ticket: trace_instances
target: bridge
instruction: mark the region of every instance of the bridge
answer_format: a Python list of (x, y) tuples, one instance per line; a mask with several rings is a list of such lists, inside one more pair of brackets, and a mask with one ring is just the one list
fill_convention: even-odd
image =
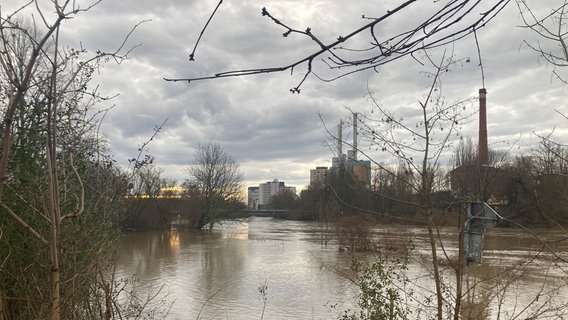
[(287, 215), (289, 211), (288, 209), (258, 209), (254, 210), (249, 209), (241, 211), (241, 212), (250, 216), (265, 217), (279, 217)]

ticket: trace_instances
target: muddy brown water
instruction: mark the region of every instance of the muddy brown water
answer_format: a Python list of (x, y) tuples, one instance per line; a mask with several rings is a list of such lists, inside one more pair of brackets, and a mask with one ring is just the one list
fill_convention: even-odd
[[(246, 221), (228, 221), (216, 227), (212, 233), (194, 230), (128, 233), (121, 239), (116, 276), (127, 283), (125, 289), (135, 291), (142, 302), (149, 296), (155, 296), (148, 308), (156, 310), (158, 319), (318, 319), (334, 319), (344, 310), (357, 308), (357, 287), (346, 277), (354, 257), (353, 253), (339, 250), (332, 226), (314, 222), (290, 221), (267, 218), (253, 218)], [(532, 233), (518, 229), (494, 229), (486, 237), (483, 263), (469, 268), (466, 286), (469, 300), (479, 309), (486, 310), (487, 319), (509, 319), (519, 314), (530, 315), (547, 299), (557, 304), (568, 301), (567, 279), (568, 271), (558, 257), (566, 258), (568, 246), (561, 232), (540, 231)], [(413, 318), (429, 318), (435, 310), (423, 304), (433, 294), (428, 262), (430, 255), (425, 228), (389, 226), (375, 230), (380, 234), (392, 235), (411, 234), (416, 248), (407, 274), (411, 282), (405, 289), (421, 299), (408, 303), (414, 314)], [(446, 251), (439, 250), (439, 256), (455, 256), (457, 252), (457, 230), (445, 227), (440, 232)], [(442, 266), (449, 284), (453, 281), (447, 266)], [(372, 254), (357, 254), (358, 259), (373, 260)], [(557, 255), (551, 254), (542, 248), (553, 248)], [(545, 298), (545, 293), (551, 295), (551, 299)]]

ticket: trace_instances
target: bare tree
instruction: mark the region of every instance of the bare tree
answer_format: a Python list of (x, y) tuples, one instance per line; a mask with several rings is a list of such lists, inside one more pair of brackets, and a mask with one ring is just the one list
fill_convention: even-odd
[[(363, 123), (366, 135), (377, 149), (388, 154), (398, 160), (406, 170), (406, 175), (401, 175), (396, 172), (389, 171), (413, 190), (418, 199), (412, 202), (425, 218), (428, 231), (431, 257), (431, 271), (435, 286), (436, 304), (436, 317), (441, 320), (444, 316), (445, 306), (448, 302), (444, 292), (444, 284), (440, 269), (440, 259), (438, 249), (437, 227), (434, 220), (435, 209), (433, 196), (438, 187), (436, 182), (440, 179), (442, 162), (449, 149), (458, 129), (469, 115), (462, 114), (463, 106), (472, 100), (467, 100), (448, 103), (444, 100), (441, 90), (441, 78), (444, 74), (455, 62), (452, 56), (442, 56), (439, 61), (434, 61), (430, 56), (425, 55), (434, 71), (429, 74), (431, 81), (431, 86), (423, 100), (419, 102), (420, 118), (412, 123), (384, 108), (373, 98), (374, 109), (378, 111), (379, 117), (363, 119)], [(460, 311), (461, 287), (457, 287), (453, 313), (456, 320)], [(458, 268), (456, 283), (461, 284), (462, 268)], [(391, 170), (382, 166), (386, 170)]]
[(232, 200), (240, 198), (243, 188), (242, 183), (244, 178), (235, 159), (224, 151), (219, 144), (211, 143), (199, 146), (193, 162), (186, 171), (195, 179), (194, 181), (199, 191), (202, 202), (202, 215), (198, 225), (199, 229), (208, 224), (210, 232), (216, 222), (217, 223), (224, 206)]
[(534, 9), (529, 6), (525, 0), (515, 0), (520, 12), (524, 24), (519, 27), (528, 29), (535, 33), (538, 37), (536, 43), (525, 41), (523, 43), (540, 55), (546, 62), (554, 67), (553, 74), (556, 78), (564, 83), (568, 83), (565, 75), (560, 72), (561, 68), (568, 66), (568, 25), (565, 23), (568, 18), (568, 1), (564, 0), (559, 3), (556, 7), (551, 8), (543, 13), (537, 13)]
[[(119, 62), (127, 58), (129, 50), (124, 49), (128, 35), (116, 51), (108, 52), (98, 51), (91, 55), (84, 49), (77, 50), (64, 48), (59, 39), (63, 21), (77, 17), (89, 10), (99, 2), (82, 7), (72, 1), (53, 2), (50, 13), (34, 1), (28, 1), (10, 15), (0, 10), (0, 63), (2, 91), (0, 95), (2, 123), (0, 167), (0, 203), (2, 218), (7, 217), (11, 225), (15, 225), (25, 232), (27, 245), (37, 249), (35, 262), (25, 268), (33, 278), (39, 269), (49, 273), (40, 277), (49, 279), (47, 289), (39, 282), (38, 292), (27, 291), (31, 296), (17, 296), (18, 292), (0, 282), (0, 319), (7, 319), (19, 314), (24, 317), (59, 319), (78, 310), (78, 306), (70, 301), (62, 302), (62, 287), (76, 284), (80, 276), (68, 278), (64, 270), (72, 270), (65, 255), (67, 244), (63, 241), (69, 232), (68, 227), (78, 223), (86, 209), (85, 181), (82, 176), (97, 160), (100, 149), (95, 135), (87, 135), (97, 127), (96, 121), (87, 110), (96, 102), (106, 98), (95, 91), (89, 91), (87, 85), (95, 69), (106, 58), (112, 58)], [(11, 274), (20, 289), (27, 285), (15, 270), (5, 270), (25, 252), (13, 256), (8, 252), (0, 266), (3, 281), (5, 274)], [(32, 11), (37, 20), (29, 25), (19, 17), (28, 10)], [(78, 292), (66, 292), (67, 299), (77, 298), (82, 294)], [(25, 154), (32, 155), (32, 159), (19, 162)], [(94, 283), (99, 275), (88, 273)], [(95, 206), (101, 202), (94, 201), (88, 204)], [(27, 190), (17, 189), (27, 184)], [(32, 120), (32, 125), (26, 124), (26, 120)], [(24, 167), (28, 164), (35, 167)]]
[(297, 197), (295, 193), (290, 190), (286, 189), (271, 197), (270, 202), (270, 208), (275, 209), (292, 209), (294, 206)]
[[(452, 144), (459, 134), (459, 129), (473, 114), (464, 106), (472, 104), (475, 99), (471, 98), (448, 103), (443, 96), (441, 82), (444, 75), (455, 65), (456, 61), (452, 55), (444, 53), (436, 60), (425, 52), (424, 58), (431, 71), (423, 72), (430, 82), (430, 86), (423, 98), (419, 101), (415, 117), (398, 115), (394, 110), (383, 107), (376, 97), (369, 90), (369, 94), (372, 104), (372, 112), (368, 115), (359, 114), (359, 137), (365, 147), (358, 147), (358, 151), (371, 161), (380, 173), (382, 185), (375, 189), (378, 195), (414, 209), (427, 228), (429, 252), (428, 266), (424, 268), (429, 271), (432, 281), (435, 315), (429, 315), (441, 320), (447, 317), (459, 319), (463, 292), (461, 285), (464, 272), (464, 263), (455, 266), (456, 287), (450, 293), (447, 282), (441, 267), (443, 261), (450, 258), (439, 238), (439, 230), (435, 220), (436, 212), (435, 193), (448, 188), (445, 183), (446, 173), (442, 168), (450, 164), (443, 161), (449, 161)], [(376, 212), (377, 215), (387, 216), (392, 219), (409, 220), (395, 213)], [(410, 194), (410, 197), (401, 198), (391, 192), (393, 188), (403, 190), (405, 195)], [(378, 162), (378, 158), (394, 159), (389, 163)], [(349, 142), (343, 142), (353, 147)]]
[(136, 171), (135, 169), (132, 174), (130, 187), (129, 194), (135, 196), (153, 198), (159, 196), (161, 191), (161, 188), (166, 187), (167, 180), (162, 177), (162, 171), (154, 164), (149, 163), (139, 167)]
[(455, 151), (455, 155), (454, 166), (457, 167), (470, 165), (474, 165), (479, 163), (477, 152), (471, 138), (467, 138), (469, 139), (461, 140), (458, 146)]
[[(223, 71), (210, 76), (181, 78), (168, 78), (164, 80), (176, 82), (181, 81), (186, 82), (287, 71), (294, 71), (300, 67), (304, 67), (305, 71), (298, 84), (289, 90), (293, 93), (300, 93), (301, 86), (310, 75), (324, 81), (333, 81), (339, 78), (365, 70), (374, 69), (380, 66), (407, 56), (413, 56), (422, 51), (447, 45), (474, 33), (479, 29), (485, 26), (505, 8), (510, 0), (475, 1), (469, 0), (449, 1), (434, 1), (430, 15), (424, 19), (416, 21), (414, 25), (404, 30), (397, 30), (389, 34), (384, 27), (388, 22), (405, 15), (412, 6), (424, 6), (425, 4), (416, 0), (407, 0), (383, 14), (376, 17), (362, 15), (364, 24), (351, 30), (339, 31), (337, 39), (327, 44), (318, 37), (317, 31), (309, 27), (304, 28), (287, 25), (283, 20), (262, 7), (261, 14), (284, 30), (282, 36), (287, 37), (298, 35), (309, 38), (316, 47), (312, 53), (298, 60), (278, 66), (228, 71)], [(196, 60), (196, 49), (209, 23), (221, 5), (221, 0), (205, 25), (190, 56), (190, 61)], [(315, 67), (319, 64), (335, 73), (329, 78), (321, 77)], [(366, 37), (367, 41), (360, 41), (362, 37)]]
[[(441, 90), (440, 81), (453, 62), (452, 56), (436, 61), (427, 56), (433, 71), (427, 74), (432, 81), (429, 91), (419, 102), (418, 117), (400, 116), (392, 107), (386, 110), (372, 94), (373, 111), (368, 115), (359, 114), (360, 139), (367, 142), (357, 150), (371, 160), (377, 168), (379, 179), (374, 184), (379, 195), (413, 207), (423, 216), (427, 230), (429, 253), (422, 261), (422, 268), (431, 276), (430, 281), (423, 285), (421, 294), (432, 293), (424, 298), (433, 305), (416, 302), (418, 312), (425, 312), (432, 307), (436, 311), (427, 318), (450, 318), (457, 319), (461, 317), (486, 318), (491, 312), (491, 305), (495, 306), (502, 317), (500, 310), (513, 304), (513, 310), (508, 318), (552, 317), (562, 318), (567, 312), (565, 301), (557, 301), (559, 292), (566, 289), (566, 282), (561, 280), (565, 267), (565, 259), (544, 239), (525, 229), (537, 245), (542, 245), (535, 253), (518, 265), (513, 266), (496, 264), (491, 266), (491, 272), (495, 272), (496, 276), (469, 277), (469, 269), (465, 260), (463, 236), (466, 218), (461, 217), (459, 225), (458, 252), (452, 255), (441, 240), (442, 231), (436, 221), (437, 209), (434, 197), (437, 191), (444, 190), (444, 166), (448, 166), (453, 144), (459, 141), (459, 127), (473, 114), (467, 112), (475, 107), (463, 107), (474, 102), (474, 98), (450, 103), (445, 102)], [(548, 264), (542, 255), (552, 255), (554, 262), (546, 272), (561, 274), (547, 279), (538, 293), (525, 294), (526, 302), (518, 303), (511, 288), (520, 285), (523, 276), (528, 274), (533, 267)], [(564, 155), (564, 150), (549, 145), (541, 155), (542, 169), (562, 171), (564, 163), (556, 161), (555, 154)], [(548, 185), (551, 180), (532, 181), (525, 185), (528, 191), (549, 202), (565, 202), (565, 195), (557, 196), (537, 185)], [(460, 141), (460, 163), (466, 165), (477, 160), (472, 145)], [(402, 185), (411, 192), (412, 197), (401, 199), (389, 191), (398, 185)], [(374, 215), (408, 220), (384, 209)], [(490, 163), (503, 162), (503, 156), (495, 153)], [(377, 161), (377, 159), (395, 159), (390, 165)], [(506, 219), (509, 223), (523, 227), (512, 219)], [(530, 170), (534, 170), (535, 161), (531, 161)], [(416, 292), (406, 293), (416, 299)], [(557, 241), (566, 241), (560, 234)], [(557, 188), (561, 194), (565, 188)], [(566, 180), (563, 176), (560, 183)], [(405, 290), (401, 285), (400, 290)]]
[[(531, 183), (536, 183), (533, 192), (528, 196), (535, 199), (537, 210), (549, 221), (553, 221), (558, 226), (558, 222), (564, 214), (563, 205), (566, 201), (563, 191), (565, 183), (566, 165), (568, 160), (567, 147), (566, 143), (559, 139), (555, 138), (555, 128), (546, 134), (534, 133), (539, 139), (539, 145), (530, 158), (519, 158), (516, 164), (531, 163), (532, 172), (528, 171), (523, 173), (531, 177)], [(553, 67), (552, 75), (563, 83), (568, 84), (567, 76), (563, 69), (568, 66), (568, 26), (567, 22), (568, 16), (568, 1), (562, 0), (553, 7), (541, 12), (532, 7), (524, 0), (515, 0), (523, 21), (521, 27), (532, 31), (537, 37), (536, 43), (525, 40), (523, 43), (538, 54), (547, 64)], [(568, 117), (563, 113), (556, 110), (566, 121)], [(552, 197), (553, 201), (547, 200)], [(516, 169), (520, 169), (518, 165)]]
[[(568, 16), (568, 1), (564, 0), (544, 12), (539, 12), (531, 7), (525, 0), (515, 0), (524, 23), (519, 27), (532, 31), (537, 37), (536, 43), (525, 40), (523, 43), (538, 54), (547, 64), (553, 67), (553, 76), (563, 83), (568, 85), (568, 80), (566, 74), (561, 70), (568, 66), (568, 26), (567, 22)], [(558, 147), (566, 148), (566, 144), (556, 141), (553, 136), (555, 128), (549, 133), (544, 135), (537, 133), (534, 134), (541, 140), (541, 144), (550, 148), (548, 152), (554, 153)], [(558, 158), (563, 162), (566, 162), (566, 156), (558, 154)], [(564, 119), (568, 119), (568, 116), (557, 110), (556, 110)]]

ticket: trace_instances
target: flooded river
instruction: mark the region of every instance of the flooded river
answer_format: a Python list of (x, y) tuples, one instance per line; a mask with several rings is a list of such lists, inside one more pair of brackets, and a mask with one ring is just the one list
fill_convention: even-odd
[[(168, 314), (165, 319), (269, 319), (334, 319), (344, 310), (357, 308), (357, 287), (346, 277), (354, 256), (347, 252), (340, 251), (331, 228), (315, 222), (286, 221), (269, 218), (253, 218), (243, 222), (226, 222), (216, 228), (211, 235), (206, 231), (186, 230), (179, 231), (130, 233), (122, 237), (118, 261), (117, 274), (118, 279), (136, 279), (128, 282), (128, 290), (135, 290), (142, 299), (156, 295), (150, 306)], [(490, 310), (489, 319), (508, 319), (522, 312), (528, 315), (530, 310), (522, 310), (524, 304), (539, 305), (531, 302), (536, 296), (543, 300), (544, 294), (554, 289), (552, 301), (568, 297), (565, 285), (567, 272), (558, 261), (557, 257), (544, 252), (536, 259), (532, 258), (544, 244), (523, 230), (493, 230), (486, 240), (484, 264), (469, 269), (467, 294), (475, 300), (485, 297), (479, 307)], [(429, 255), (425, 229), (417, 227), (390, 227), (385, 229), (390, 234), (412, 234), (416, 248), (408, 273), (415, 290), (426, 299), (432, 294), (427, 262)], [(457, 254), (457, 239), (456, 230), (449, 228), (441, 231), (448, 257)], [(543, 239), (554, 239), (544, 245), (551, 246), (565, 258), (568, 247), (565, 241), (558, 241), (558, 234), (540, 234)], [(428, 309), (421, 299), (416, 308)], [(481, 284), (478, 279), (491, 279)], [(373, 259), (369, 254), (363, 259)]]

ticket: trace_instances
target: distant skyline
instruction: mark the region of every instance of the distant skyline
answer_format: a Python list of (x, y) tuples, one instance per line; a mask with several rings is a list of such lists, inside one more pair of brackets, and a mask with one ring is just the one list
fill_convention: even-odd
[[(309, 184), (310, 170), (320, 166), (330, 167), (333, 155), (324, 126), (334, 129), (340, 119), (349, 120), (351, 110), (367, 115), (371, 109), (366, 89), (372, 90), (380, 104), (411, 118), (429, 86), (423, 67), (411, 58), (402, 59), (372, 71), (361, 72), (329, 83), (310, 78), (303, 84), (301, 94), (290, 94), (289, 89), (296, 84), (304, 71), (299, 68), (292, 73), (282, 73), (190, 83), (172, 83), (164, 81), (164, 77), (187, 77), (243, 68), (280, 65), (315, 50), (314, 44), (298, 36), (282, 37), (283, 30), (260, 14), (263, 6), (284, 21), (300, 29), (308, 27), (322, 39), (329, 41), (364, 24), (361, 15), (376, 16), (397, 5), (402, 1), (362, 1), (341, 2), (330, 0), (299, 1), (277, 0), (261, 4), (253, 0), (224, 1), (202, 38), (194, 61), (190, 63), (188, 56), (217, 1), (196, 0), (182, 1), (121, 0), (103, 1), (93, 8), (64, 23), (61, 36), (66, 45), (91, 50), (111, 50), (117, 48), (134, 25), (146, 19), (130, 37), (127, 46), (137, 46), (130, 54), (130, 59), (119, 65), (107, 63), (90, 83), (107, 95), (119, 94), (114, 100), (102, 102), (100, 108), (114, 107), (106, 116), (99, 131), (107, 138), (116, 161), (126, 167), (141, 143), (151, 136), (153, 128), (168, 119), (163, 129), (149, 146), (149, 152), (167, 177), (181, 181), (189, 177), (185, 170), (193, 159), (199, 143), (216, 142), (238, 162), (245, 177), (245, 187), (277, 179), (300, 190)], [(510, 151), (513, 156), (537, 145), (533, 132), (548, 133), (554, 128), (557, 136), (566, 138), (568, 123), (557, 111), (568, 114), (565, 86), (552, 77), (552, 69), (522, 42), (536, 43), (535, 35), (517, 26), (522, 23), (514, 1), (494, 20), (478, 32), (487, 92), (489, 148)], [(443, 93), (448, 102), (475, 96), (483, 85), (474, 37), (468, 37), (447, 48), (464, 61), (443, 78)], [(421, 6), (420, 1), (388, 23), (391, 28), (412, 22)], [(537, 14), (549, 13), (555, 1), (527, 1)], [(462, 134), (477, 143), (477, 118), (462, 127)], [(3, 17), (22, 1), (6, 0), (1, 6)], [(389, 162), (381, 153), (375, 158), (380, 162)], [(88, 2), (77, 1), (84, 8)]]

